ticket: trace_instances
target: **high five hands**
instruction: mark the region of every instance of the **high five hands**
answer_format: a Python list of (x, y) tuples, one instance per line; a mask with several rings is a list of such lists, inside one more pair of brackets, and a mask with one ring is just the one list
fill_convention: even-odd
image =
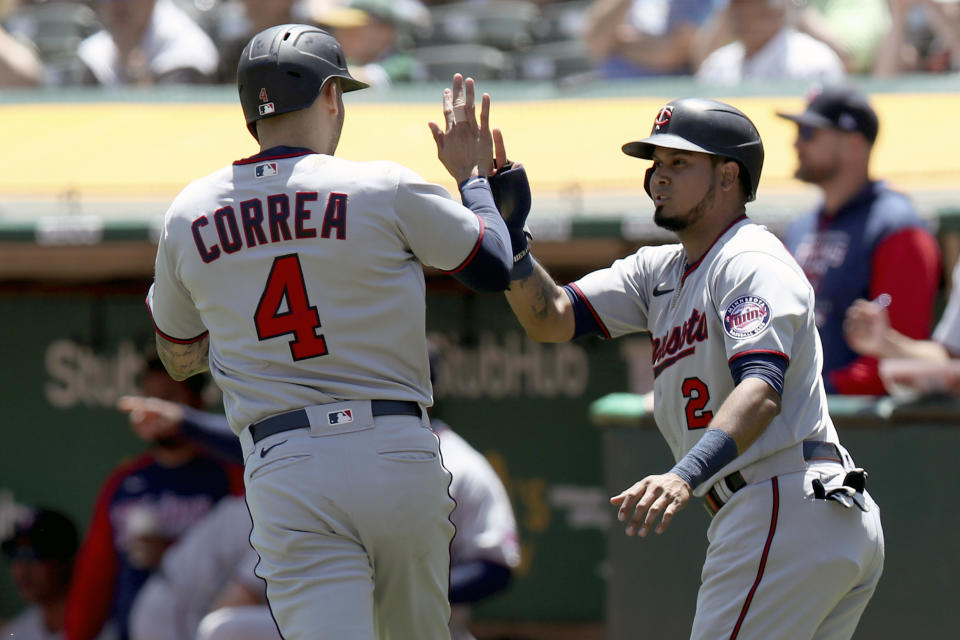
[(450, 174), (459, 184), (473, 176), (488, 176), (507, 163), (506, 154), (502, 135), (499, 129), (491, 130), (489, 124), (490, 96), (484, 92), (481, 99), (481, 110), (479, 124), (476, 119), (475, 98), (475, 83), (473, 78), (465, 78), (459, 73), (453, 76), (452, 88), (444, 89), (442, 101), (445, 124), (445, 130), (433, 121), (428, 124), (437, 146), (438, 158)]

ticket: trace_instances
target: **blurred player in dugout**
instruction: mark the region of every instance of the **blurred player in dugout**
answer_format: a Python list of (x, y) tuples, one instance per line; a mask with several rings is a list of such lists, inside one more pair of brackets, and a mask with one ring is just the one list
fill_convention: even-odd
[[(131, 640), (173, 640), (196, 637), (200, 640), (272, 640), (280, 637), (267, 607), (263, 582), (253, 573), (258, 557), (249, 544), (250, 515), (242, 498), (224, 499), (165, 555), (161, 569), (147, 582), (132, 608), (130, 629)], [(487, 459), (437, 416), (442, 408), (436, 403), (431, 413), (431, 424), (439, 439), (443, 462), (453, 477), (449, 491), (457, 504), (450, 517), (457, 529), (451, 547), (450, 591), (452, 640), (473, 640), (468, 624), (473, 605), (510, 587), (513, 571), (520, 565), (520, 548), (516, 522), (506, 489)], [(183, 435), (218, 457), (239, 462), (242, 456), (238, 440), (222, 415), (202, 412), (190, 407), (154, 397), (124, 397), (117, 406), (128, 413), (135, 432), (147, 441)], [(443, 367), (439, 350), (431, 344), (430, 353), (431, 384), (436, 385), (436, 377)]]
[(806, 109), (801, 114), (777, 114), (796, 123), (797, 179), (818, 186), (824, 198), (818, 207), (789, 224), (783, 241), (802, 268), (816, 293), (815, 316), (823, 348), (823, 380), (827, 393), (883, 395), (886, 391), (879, 375), (876, 357), (858, 354), (845, 341), (842, 324), (848, 308), (858, 299), (874, 300), (887, 307), (892, 328), (913, 339), (929, 337), (941, 267), (938, 243), (908, 198), (870, 175), (869, 163), (879, 129), (879, 118), (863, 92), (850, 85), (837, 85), (811, 91)]
[(40, 508), (28, 510), (17, 518), (12, 532), (2, 543), (2, 551), (7, 560), (11, 579), (21, 599), (27, 606), (20, 614), (0, 627), (0, 638), (16, 640), (59, 640), (63, 637), (64, 617), (67, 595), (79, 542), (77, 527), (69, 517), (56, 510)]
[[(157, 438), (149, 450), (132, 460), (124, 462), (112, 472), (100, 490), (86, 535), (78, 556), (67, 604), (65, 637), (69, 640), (91, 640), (103, 632), (121, 640), (129, 639), (128, 618), (136, 595), (160, 562), (166, 549), (226, 496), (243, 494), (241, 466), (226, 463), (202, 452), (196, 445), (179, 436)], [(142, 393), (198, 408), (203, 406), (202, 390), (208, 378), (199, 376), (185, 382), (176, 382), (167, 374), (158, 358), (150, 357), (141, 384)]]

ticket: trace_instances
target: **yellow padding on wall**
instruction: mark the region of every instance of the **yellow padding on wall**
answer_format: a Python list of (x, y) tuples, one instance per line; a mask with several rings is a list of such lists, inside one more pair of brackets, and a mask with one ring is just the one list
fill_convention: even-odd
[[(0, 104), (0, 122), (4, 123), (3, 149), (0, 159), (0, 196), (55, 196), (71, 189), (85, 197), (132, 199), (173, 197), (187, 182), (258, 150), (255, 141), (247, 134), (238, 104), (87, 103), (53, 104)], [(646, 163), (621, 154), (622, 143), (646, 136), (664, 97), (646, 98), (497, 102), (494, 95), (492, 122), (504, 131), (509, 156), (525, 163), (535, 190), (555, 192), (577, 185), (585, 192), (639, 190)], [(960, 157), (956, 152), (956, 114), (960, 112), (960, 94), (885, 94), (872, 97), (882, 122), (874, 160), (874, 173), (908, 189), (960, 189)], [(350, 103), (348, 94), (346, 124), (337, 155), (356, 160), (392, 160), (412, 168), (427, 179), (455, 188), (439, 162), (426, 122), (441, 119), (439, 103)], [(760, 190), (795, 190), (793, 142), (796, 126), (773, 115), (778, 110), (795, 112), (803, 109), (801, 98), (742, 97), (727, 100), (752, 117), (763, 138), (767, 155)]]

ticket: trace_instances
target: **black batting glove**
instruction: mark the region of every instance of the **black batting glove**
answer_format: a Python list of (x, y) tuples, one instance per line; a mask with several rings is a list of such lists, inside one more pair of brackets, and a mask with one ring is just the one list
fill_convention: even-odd
[(514, 266), (511, 272), (511, 280), (521, 280), (527, 278), (533, 271), (534, 262), (528, 246), (533, 237), (525, 223), (530, 211), (532, 200), (528, 179), (524, 168), (518, 163), (508, 162), (489, 178), (490, 186), (498, 209), (505, 222), (509, 232), (512, 248)]

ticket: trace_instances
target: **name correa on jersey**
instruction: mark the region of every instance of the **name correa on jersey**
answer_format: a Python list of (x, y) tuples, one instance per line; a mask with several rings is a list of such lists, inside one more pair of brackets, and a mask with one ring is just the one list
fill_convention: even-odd
[(706, 315), (694, 308), (689, 318), (680, 325), (674, 327), (668, 331), (660, 338), (652, 338), (652, 363), (655, 377), (660, 375), (662, 371), (682, 358), (693, 354), (695, 350), (695, 343), (705, 341), (708, 337)]
[(742, 339), (758, 335), (769, 326), (771, 318), (771, 312), (768, 304), (764, 299), (757, 296), (743, 296), (730, 303), (725, 312), (723, 322), (725, 331), (731, 338)]
[[(233, 253), (245, 247), (252, 247), (262, 244), (317, 237), (317, 228), (307, 226), (313, 212), (309, 204), (319, 199), (318, 192), (297, 192), (292, 208), (289, 195), (284, 193), (270, 195), (265, 198), (253, 198), (241, 202), (239, 219), (233, 206), (226, 206), (219, 209), (212, 215), (218, 243), (210, 243), (204, 237), (205, 233), (213, 235), (204, 229), (211, 223), (207, 214), (199, 217), (191, 224), (192, 235), (201, 258), (207, 264), (219, 258), (223, 252)], [(338, 240), (346, 240), (347, 204), (347, 194), (330, 193), (320, 230), (320, 238), (330, 238), (333, 233)], [(293, 234), (290, 227), (291, 210), (294, 214)]]

